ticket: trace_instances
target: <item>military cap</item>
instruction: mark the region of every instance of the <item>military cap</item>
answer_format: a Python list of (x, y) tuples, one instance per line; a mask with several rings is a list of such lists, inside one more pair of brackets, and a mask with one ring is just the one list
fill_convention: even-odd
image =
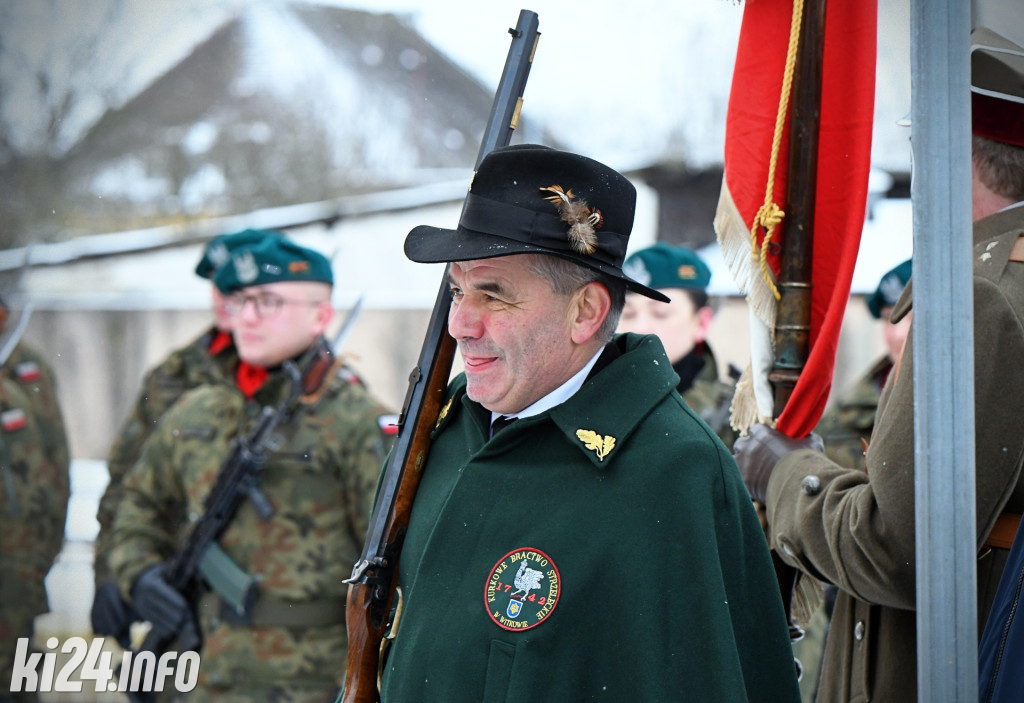
[(912, 269), (912, 260), (908, 259), (883, 275), (875, 291), (866, 301), (869, 311), (875, 319), (881, 319), (881, 310), (885, 307), (893, 307), (899, 298), (911, 277)]
[(210, 240), (195, 270), (196, 275), (212, 280), (217, 270), (228, 262), (232, 253), (239, 248), (255, 245), (267, 238), (280, 238), (285, 236), (280, 232), (275, 230), (247, 229), (242, 231), (220, 235)]
[(997, 141), (1024, 147), (1024, 49), (991, 30), (980, 27), (971, 32), (971, 69), (972, 129), (975, 134)]
[(283, 237), (270, 237), (252, 246), (239, 248), (231, 256), (229, 262), (218, 269), (214, 277), (214, 283), (221, 292), (228, 293), (246, 287), (281, 282), (296, 282), (307, 281), (333, 284), (333, 276), (330, 261), (323, 255), (315, 251), (298, 245)]
[(635, 187), (623, 176), (607, 166), (589, 158), (539, 145), (523, 144), (494, 149), (481, 162), (473, 178), (457, 230), (421, 225), (410, 231), (405, 241), (405, 253), (410, 260), (422, 263), (464, 261), (527, 253), (547, 254), (569, 260), (623, 281), (627, 288), (649, 297), (667, 302), (666, 296), (624, 275), (622, 265), (633, 223), (636, 195)]
[(654, 289), (674, 288), (693, 289), (706, 289), (710, 281), (711, 271), (705, 262), (692, 250), (686, 247), (658, 242), (653, 246), (640, 250), (626, 259), (623, 270), (628, 276)]

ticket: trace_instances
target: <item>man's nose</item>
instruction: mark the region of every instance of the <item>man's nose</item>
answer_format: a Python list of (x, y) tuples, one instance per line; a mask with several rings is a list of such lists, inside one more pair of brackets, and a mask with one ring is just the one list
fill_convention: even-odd
[(249, 322), (259, 320), (261, 317), (258, 307), (258, 300), (254, 297), (246, 297), (242, 299), (240, 307), (234, 315), (239, 319)]
[(472, 339), (479, 338), (482, 334), (482, 327), (481, 316), (471, 303), (464, 300), (451, 306), (449, 313), (448, 330), (450, 335), (456, 339)]

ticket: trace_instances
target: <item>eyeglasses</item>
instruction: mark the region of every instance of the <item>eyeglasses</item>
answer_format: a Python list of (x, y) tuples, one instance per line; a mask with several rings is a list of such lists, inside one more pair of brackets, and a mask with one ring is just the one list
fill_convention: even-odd
[(225, 298), (224, 307), (230, 315), (240, 315), (244, 310), (247, 303), (252, 302), (257, 317), (263, 318), (275, 315), (286, 305), (300, 305), (315, 306), (320, 304), (316, 301), (288, 299), (270, 292), (261, 292), (256, 294), (245, 295), (241, 294), (234, 294)]

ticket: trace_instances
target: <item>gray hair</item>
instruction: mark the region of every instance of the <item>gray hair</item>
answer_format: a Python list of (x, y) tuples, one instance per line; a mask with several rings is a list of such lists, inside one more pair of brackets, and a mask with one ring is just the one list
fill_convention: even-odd
[(1024, 200), (1024, 148), (973, 135), (972, 140), (972, 159), (981, 183), (994, 193), (1015, 202)]
[(529, 268), (532, 273), (548, 281), (555, 293), (565, 296), (569, 295), (591, 282), (601, 283), (608, 291), (611, 299), (611, 305), (608, 314), (595, 335), (603, 343), (611, 342), (624, 306), (626, 289), (625, 283), (621, 280), (569, 260), (554, 256), (538, 254), (530, 255)]

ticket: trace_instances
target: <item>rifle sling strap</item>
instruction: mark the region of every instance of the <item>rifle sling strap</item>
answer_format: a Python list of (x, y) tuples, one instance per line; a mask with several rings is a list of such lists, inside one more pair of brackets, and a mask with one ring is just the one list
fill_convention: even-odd
[(246, 623), (239, 623), (232, 607), (220, 598), (216, 592), (211, 591), (204, 594), (200, 600), (199, 613), (212, 615), (225, 622), (243, 624), (254, 627), (280, 627), (302, 629), (332, 626), (345, 623), (345, 597), (305, 601), (288, 601), (270, 598), (261, 595), (256, 602)]
[(998, 517), (982, 548), (983, 550), (987, 549), (996, 548), (1007, 550), (1011, 548), (1021, 519), (1021, 515), (1017, 513), (1007, 512), (1003, 512)]
[(308, 406), (316, 404), (331, 385), (332, 381), (338, 374), (341, 369), (344, 365), (344, 360), (340, 357), (333, 360), (332, 364), (319, 385), (316, 389), (301, 396), (299, 400), (300, 404)]

